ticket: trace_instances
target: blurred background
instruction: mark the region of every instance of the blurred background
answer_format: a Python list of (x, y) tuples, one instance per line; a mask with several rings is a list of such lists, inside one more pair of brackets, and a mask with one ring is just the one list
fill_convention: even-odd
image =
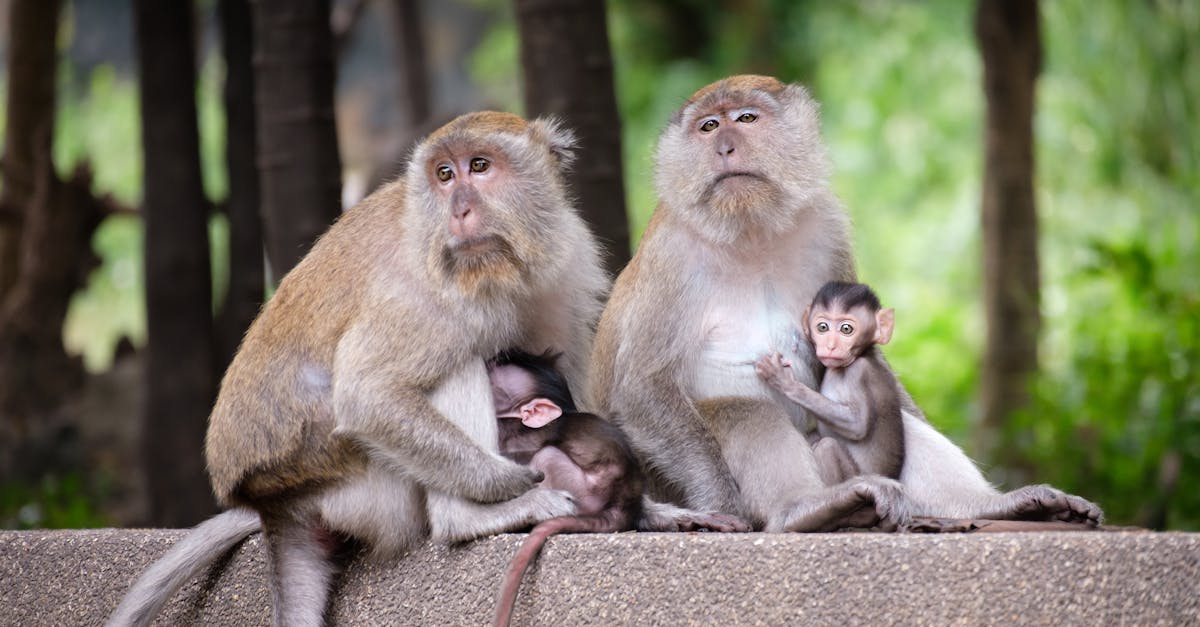
[(271, 287), (335, 215), (399, 172), (415, 140), (456, 114), (483, 108), (562, 115), (584, 138), (574, 183), (584, 211), (610, 245), (614, 271), (627, 259), (654, 207), (652, 147), (667, 118), (695, 89), (729, 74), (760, 73), (807, 85), (821, 103), (835, 189), (853, 219), (859, 274), (897, 311), (897, 333), (885, 354), (931, 422), (978, 460), (990, 479), (1006, 487), (1042, 481), (1101, 503), (1111, 524), (1200, 530), (1200, 3), (1189, 0), (1045, 1), (562, 0), (364, 0), (304, 1), (8, 0), (0, 2), (4, 50), (0, 218), (0, 528), (192, 525), (214, 509), (200, 457), (205, 416), (236, 341)]

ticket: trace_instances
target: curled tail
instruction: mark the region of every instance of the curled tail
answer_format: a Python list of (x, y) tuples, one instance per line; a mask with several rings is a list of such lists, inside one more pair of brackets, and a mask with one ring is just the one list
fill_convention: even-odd
[(202, 522), (151, 566), (137, 579), (106, 623), (107, 627), (148, 626), (165, 604), (182, 585), (231, 549), (246, 537), (262, 528), (261, 520), (257, 512), (248, 509), (239, 508), (226, 511)]
[(497, 607), (493, 623), (494, 627), (506, 627), (510, 621), (518, 590), (525, 573), (550, 536), (560, 533), (594, 533), (614, 531), (612, 521), (602, 516), (571, 516), (553, 518), (542, 522), (535, 526), (514, 557), (504, 577), (498, 598)]

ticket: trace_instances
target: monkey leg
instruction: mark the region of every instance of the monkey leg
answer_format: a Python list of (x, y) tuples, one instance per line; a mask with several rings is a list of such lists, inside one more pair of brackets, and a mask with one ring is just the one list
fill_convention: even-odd
[(325, 524), (331, 529), (360, 540), (370, 547), (374, 557), (393, 557), (426, 540), (429, 531), (423, 490), (412, 481), (388, 468), (373, 463), (361, 474), (348, 478), (336, 486), (328, 489), (318, 497), (318, 505)]
[(672, 504), (657, 501), (644, 494), (643, 499), (642, 517), (638, 522), (638, 529), (642, 531), (657, 531), (676, 532), (697, 531), (746, 532), (751, 530), (751, 526), (737, 516), (721, 512), (703, 512), (679, 507)]
[(1034, 521), (1059, 521), (1099, 525), (1103, 518), (1102, 510), (1096, 505), (1080, 497), (1066, 493), (1051, 486), (1042, 484), (1025, 486), (1002, 495), (991, 504), (991, 509), (982, 510), (977, 517), (987, 519)]
[(813, 446), (813, 453), (817, 460), (821, 478), (826, 485), (833, 485), (860, 474), (860, 469), (851, 456), (845, 446), (834, 438), (825, 437), (818, 440)]
[(905, 445), (905, 461), (899, 478), (914, 506), (914, 514), (942, 518), (970, 518), (1063, 521), (1097, 524), (1104, 518), (1100, 507), (1080, 497), (1064, 493), (1050, 486), (1041, 485), (1027, 486), (1002, 494), (990, 485), (976, 466), (961, 449), (923, 420), (906, 410), (903, 414)]
[(542, 487), (565, 491), (575, 496), (578, 516), (598, 514), (605, 509), (612, 492), (611, 486), (599, 489), (589, 484), (587, 473), (569, 456), (561, 448), (547, 445), (540, 449), (530, 460), (529, 466), (542, 472), (546, 478), (540, 483)]
[(327, 529), (320, 525), (315, 515), (288, 513), (264, 516), (264, 537), (267, 543), (270, 584), (273, 607), (273, 624), (277, 627), (319, 627), (324, 624), (332, 579), (337, 570), (332, 558), (336, 542)]
[(770, 531), (781, 531), (788, 517), (790, 506), (800, 495), (820, 493), (824, 485), (820, 477), (819, 468), (805, 437), (795, 428), (786, 412), (771, 400), (733, 397), (720, 397), (699, 402), (695, 405), (720, 444), (723, 456), (738, 487), (741, 509), (752, 526)]
[(876, 475), (868, 475), (853, 478), (845, 482), (826, 488), (819, 494), (806, 495), (795, 501), (782, 528), (787, 531), (815, 532), (832, 531), (844, 528), (867, 528), (876, 527), (885, 531), (892, 531), (908, 525), (911, 520), (910, 506), (900, 483), (894, 480)]
[(485, 536), (525, 529), (545, 520), (561, 516), (573, 516), (577, 510), (575, 499), (567, 492), (539, 486), (509, 501), (485, 504), (466, 500), (445, 493), (430, 491), (427, 496), (427, 505), (431, 529), (431, 536), (434, 541), (442, 543), (462, 542)]

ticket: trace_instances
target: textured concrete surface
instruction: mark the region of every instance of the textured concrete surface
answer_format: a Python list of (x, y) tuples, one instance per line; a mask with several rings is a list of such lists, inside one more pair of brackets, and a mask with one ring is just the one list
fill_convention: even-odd
[[(553, 538), (524, 584), (513, 621), (517, 625), (1047, 624), (1200, 624), (1200, 534), (1124, 532), (1047, 532), (922, 535), (855, 533), (831, 534), (659, 534), (581, 535)], [(183, 534), (176, 530), (93, 530), (89, 531), (0, 532), (0, 625), (98, 625), (117, 603), (132, 579)], [(334, 607), (334, 622), (343, 625), (479, 625), (488, 623), (501, 571), (524, 535), (504, 535), (453, 548), (428, 546), (390, 564), (353, 563), (339, 584)], [(169, 605), (158, 625), (267, 625), (270, 620), (262, 544), (256, 535), (214, 568), (206, 579), (190, 583)]]

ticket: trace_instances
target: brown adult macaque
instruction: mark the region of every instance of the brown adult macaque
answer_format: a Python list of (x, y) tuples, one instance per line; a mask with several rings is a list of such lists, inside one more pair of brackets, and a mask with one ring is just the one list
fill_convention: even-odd
[(339, 538), (354, 538), (380, 556), (392, 556), (426, 540), (454, 542), (517, 529), (576, 512), (574, 497), (564, 491), (537, 485), (542, 473), (501, 456), (486, 360), (505, 347), (561, 352), (564, 375), (573, 385), (583, 384), (593, 325), (608, 285), (593, 237), (568, 200), (563, 177), (575, 139), (552, 119), (525, 120), (511, 114), (488, 112), (464, 115), (436, 131), (416, 147), (406, 173), (347, 212), (284, 279), (251, 328), (225, 376), (210, 421), (205, 453), (215, 493), (232, 509), (201, 524), (136, 582), (109, 624), (147, 624), (179, 585), (261, 524), (267, 548), (275, 625), (322, 625), (335, 564), (331, 556)]
[(557, 517), (536, 524), (516, 554), (503, 579), (494, 620), (494, 625), (508, 625), (521, 581), (526, 571), (549, 537), (559, 533), (599, 533), (635, 530), (642, 513), (643, 477), (638, 463), (625, 437), (618, 428), (592, 414), (578, 412), (565, 379), (555, 368), (555, 356), (548, 354), (537, 355), (515, 350), (501, 353), (490, 364), (493, 394), (499, 426), (500, 453), (519, 463), (526, 464), (544, 474), (542, 485), (568, 492), (574, 496), (577, 507), (575, 515)]
[(877, 346), (890, 342), (894, 328), (894, 309), (882, 309), (878, 296), (865, 284), (831, 281), (820, 289), (802, 317), (803, 332), (825, 370), (818, 392), (793, 376), (790, 361), (775, 353), (762, 357), (756, 364), (756, 373), (773, 388), (803, 407), (816, 419), (818, 439), (812, 444), (821, 477), (826, 484), (837, 483), (862, 474), (875, 474), (899, 479), (904, 459), (904, 439), (900, 383), (880, 355)]
[(658, 142), (656, 176), (659, 205), (631, 262), (619, 276), (598, 327), (592, 362), (593, 408), (623, 428), (643, 464), (655, 493), (688, 507), (736, 514), (767, 530), (817, 531), (848, 526), (897, 527), (914, 514), (948, 517), (1055, 519), (1097, 521), (1101, 512), (1094, 504), (1047, 486), (1029, 486), (1003, 495), (990, 486), (961, 450), (931, 427), (905, 392), (903, 416), (905, 459), (899, 482), (871, 474), (826, 487), (805, 434), (812, 421), (805, 410), (765, 385), (753, 369), (760, 356), (778, 352), (790, 361), (795, 377), (811, 387), (817, 384), (820, 367), (809, 344), (793, 340), (799, 316), (821, 286), (832, 280), (855, 280), (848, 220), (828, 186), (829, 165), (820, 136), (817, 104), (802, 86), (784, 84), (771, 77), (746, 75), (722, 79), (697, 91), (673, 116)]

